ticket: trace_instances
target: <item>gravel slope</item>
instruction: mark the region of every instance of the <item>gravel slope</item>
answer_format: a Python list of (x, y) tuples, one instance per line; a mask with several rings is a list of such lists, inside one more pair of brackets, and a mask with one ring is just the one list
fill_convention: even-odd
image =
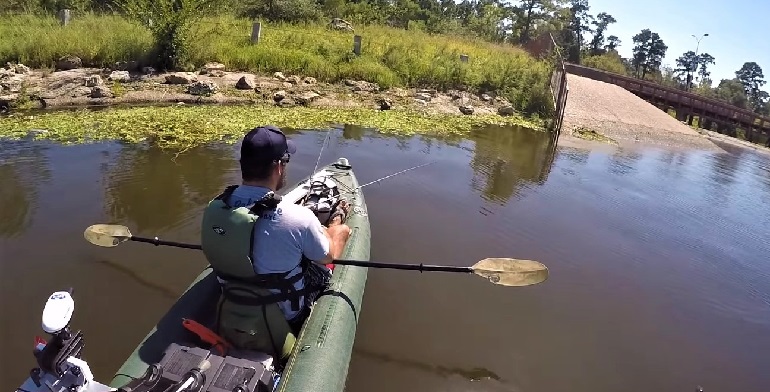
[(596, 131), (617, 141), (622, 145), (632, 143), (649, 144), (662, 147), (695, 148), (717, 151), (721, 150), (704, 135), (677, 120), (661, 110), (619, 86), (574, 75), (568, 74), (569, 95), (567, 101), (563, 126), (563, 131), (569, 134), (576, 128), (581, 127)]

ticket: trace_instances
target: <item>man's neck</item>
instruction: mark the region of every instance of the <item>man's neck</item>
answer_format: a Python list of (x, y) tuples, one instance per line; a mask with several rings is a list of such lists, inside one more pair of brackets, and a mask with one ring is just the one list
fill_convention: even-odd
[(247, 181), (243, 180), (242, 185), (266, 188), (272, 190), (270, 191), (275, 191), (275, 186), (269, 181)]

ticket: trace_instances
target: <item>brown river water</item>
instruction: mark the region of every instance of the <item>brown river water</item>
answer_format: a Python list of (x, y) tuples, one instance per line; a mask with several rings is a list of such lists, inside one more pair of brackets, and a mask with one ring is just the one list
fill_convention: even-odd
[[(489, 256), (537, 259), (549, 266), (550, 278), (541, 285), (515, 288), (496, 286), (474, 276), (370, 269), (347, 385), (347, 391), (518, 391), (544, 392), (687, 391), (768, 391), (770, 384), (770, 239), (770, 158), (726, 145), (724, 153), (669, 151), (653, 149), (591, 150), (560, 146), (554, 152), (546, 134), (524, 130), (489, 128), (457, 140), (387, 137), (349, 126), (332, 132), (320, 162), (327, 163), (343, 155), (350, 159), (362, 183), (429, 161), (436, 162), (365, 188), (372, 231), (372, 260), (467, 265)], [(197, 243), (201, 210), (225, 185), (239, 181), (236, 145), (196, 148), (179, 155), (117, 143), (65, 146), (43, 142), (0, 142), (0, 334), (3, 349), (0, 386), (5, 391), (19, 385), (35, 364), (31, 352), (35, 335), (42, 335), (39, 318), (48, 293), (72, 286), (77, 306), (72, 326), (85, 331), (85, 354), (100, 379), (108, 380), (120, 364), (206, 264), (199, 252), (130, 242), (113, 249), (97, 248), (83, 240), (83, 229), (94, 223), (119, 223), (129, 226), (134, 234)], [(289, 165), (289, 184), (311, 172), (327, 131), (292, 132), (299, 149)]]

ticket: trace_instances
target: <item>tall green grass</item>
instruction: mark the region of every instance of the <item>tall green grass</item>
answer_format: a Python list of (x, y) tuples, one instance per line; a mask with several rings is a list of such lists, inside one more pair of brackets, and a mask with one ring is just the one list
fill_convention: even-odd
[[(190, 44), (186, 68), (193, 69), (211, 61), (218, 61), (233, 69), (263, 73), (279, 71), (313, 76), (323, 81), (334, 82), (345, 79), (359, 79), (377, 83), (386, 88), (395, 86), (484, 89), (497, 91), (507, 97), (516, 108), (527, 113), (551, 114), (547, 85), (550, 77), (549, 63), (536, 60), (519, 48), (460, 37), (432, 35), (419, 31), (409, 31), (379, 26), (356, 26), (356, 32), (363, 40), (361, 56), (352, 55), (353, 33), (333, 31), (320, 24), (263, 24), (260, 44), (250, 44), (251, 21), (227, 16), (205, 18), (193, 27), (187, 40)], [(81, 57), (86, 65), (107, 66), (117, 61), (138, 60), (144, 63), (152, 63), (153, 43), (150, 33), (138, 24), (130, 22), (118, 16), (87, 15), (75, 16), (69, 26), (62, 28), (55, 19), (35, 16), (0, 16), (0, 36), (11, 38), (0, 40), (0, 62), (17, 61), (36, 67), (51, 65), (59, 57), (69, 54)], [(469, 56), (469, 63), (460, 62), (461, 53)]]
[(65, 27), (60, 26), (59, 21), (53, 16), (29, 15), (0, 16), (0, 65), (9, 62), (20, 62), (32, 67), (41, 68), (51, 68), (59, 58), (66, 55), (74, 55), (80, 57), (85, 65), (97, 67), (110, 66), (117, 61), (137, 60), (147, 62), (149, 58), (153, 44), (151, 35), (146, 29), (119, 16), (98, 16), (91, 14), (83, 14), (74, 16), (70, 24)]

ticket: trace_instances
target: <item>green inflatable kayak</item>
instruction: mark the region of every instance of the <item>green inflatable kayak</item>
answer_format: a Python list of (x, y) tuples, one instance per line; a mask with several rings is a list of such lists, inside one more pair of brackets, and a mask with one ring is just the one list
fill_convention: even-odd
[[(109, 386), (117, 389), (136, 382), (159, 370), (158, 363), (171, 381), (180, 382), (182, 374), (195, 367), (193, 359), (210, 355), (208, 369), (203, 369), (206, 381), (201, 381), (198, 391), (236, 391), (241, 392), (264, 391), (342, 391), (345, 385), (367, 276), (367, 268), (354, 266), (338, 265), (334, 268), (330, 285), (313, 306), (284, 367), (278, 371), (269, 355), (260, 353), (242, 353), (235, 358), (217, 357), (207, 344), (197, 347), (199, 340), (183, 326), (182, 321), (187, 318), (215, 330), (216, 309), (220, 294), (219, 283), (210, 268), (205, 268), (137, 347), (116, 373)], [(351, 207), (346, 222), (352, 231), (341, 259), (370, 260), (370, 229), (365, 200), (351, 166), (346, 159), (340, 158), (337, 162), (321, 168), (292, 187), (287, 187), (278, 192), (286, 200), (297, 202), (308, 193), (308, 186), (322, 184), (327, 187), (336, 188)], [(233, 388), (233, 380), (243, 380), (238, 387)], [(144, 389), (140, 387), (131, 387), (136, 391)]]

